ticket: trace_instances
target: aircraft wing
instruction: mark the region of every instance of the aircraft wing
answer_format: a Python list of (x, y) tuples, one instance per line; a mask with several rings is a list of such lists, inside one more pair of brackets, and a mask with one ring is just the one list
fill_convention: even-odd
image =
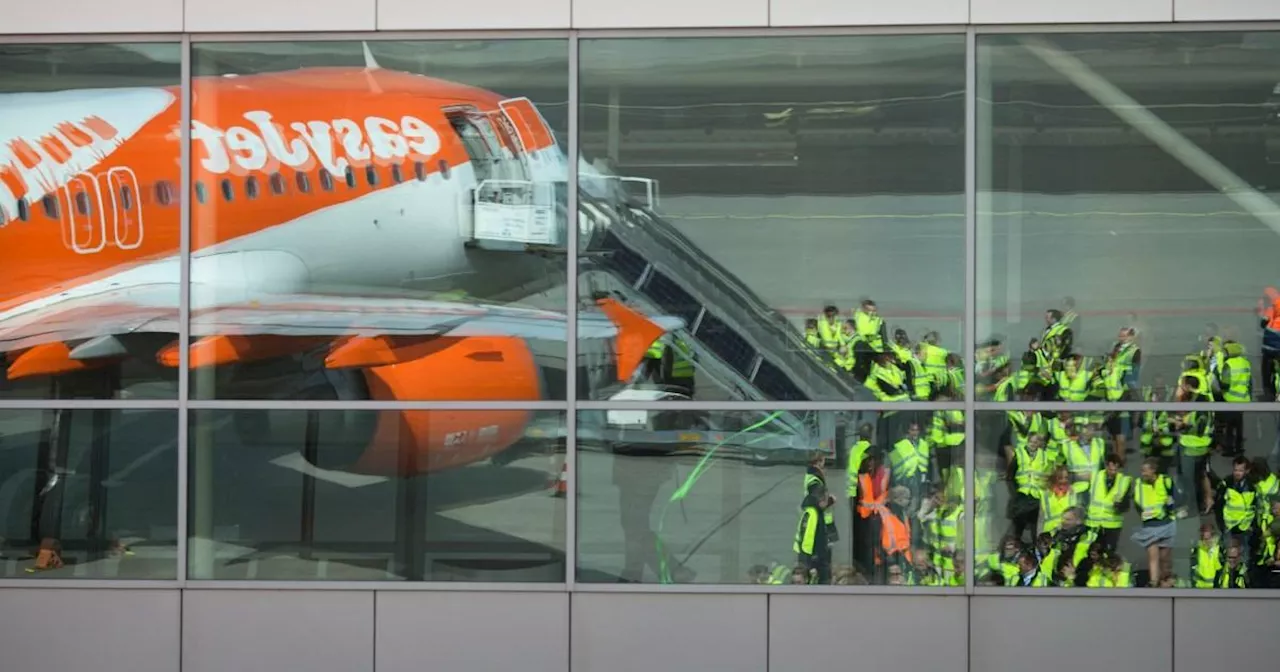
[[(324, 338), (445, 335), (457, 337), (502, 336), (555, 341), (567, 339), (567, 320), (565, 314), (540, 309), (449, 300), (316, 294), (265, 294), (219, 298), (213, 288), (204, 287), (194, 293), (191, 314), (191, 342), (208, 337), (251, 337), (259, 336)], [(129, 341), (149, 334), (176, 337), (179, 329), (178, 290), (172, 282), (118, 288), (0, 314), (0, 353), (8, 353), (11, 362), (38, 346), (57, 344), (71, 361), (126, 355)], [(644, 349), (663, 333), (684, 326), (680, 318), (669, 316), (645, 316), (608, 298), (599, 304), (600, 311), (581, 311), (577, 324), (579, 339), (617, 339), (630, 341), (629, 350)]]

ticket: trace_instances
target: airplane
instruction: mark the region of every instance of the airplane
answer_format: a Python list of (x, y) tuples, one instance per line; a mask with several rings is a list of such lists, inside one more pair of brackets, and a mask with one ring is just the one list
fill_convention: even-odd
[[(552, 264), (539, 255), (478, 249), (467, 234), (482, 224), (471, 208), (473, 191), (493, 189), (491, 204), (529, 197), (530, 186), (566, 181), (568, 159), (534, 103), (466, 85), (379, 67), (366, 46), (364, 67), (323, 67), (262, 74), (193, 77), (190, 125), (190, 367), (194, 389), (201, 376), (215, 376), (219, 398), (259, 398), (265, 381), (277, 399), (534, 401), (542, 399), (541, 378), (527, 339), (566, 340), (564, 313), (459, 298), (520, 296), (546, 279)], [(122, 367), (169, 377), (179, 365), (181, 87), (174, 86), (0, 94), (0, 370), (10, 383), (49, 378), (54, 398), (119, 395)], [(409, 410), (382, 413), (368, 444), (323, 468), (404, 477), (469, 464), (495, 455), (520, 440), (532, 413), (513, 409), (475, 413)], [(620, 381), (629, 379), (653, 341), (684, 323), (677, 317), (643, 314), (613, 299), (599, 299), (599, 312), (583, 312), (576, 325), (581, 339), (613, 339)], [(425, 299), (406, 295), (405, 287), (437, 292)]]

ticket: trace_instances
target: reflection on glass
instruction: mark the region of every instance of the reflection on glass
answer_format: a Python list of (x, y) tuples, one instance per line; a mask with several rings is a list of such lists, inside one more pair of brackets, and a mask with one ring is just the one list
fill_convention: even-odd
[(88, 409), (64, 410), (0, 410), (0, 577), (123, 579), (171, 579), (176, 577), (177, 491), (177, 414), (169, 411)]
[(580, 296), (618, 300), (646, 314), (681, 321), (641, 357), (603, 352), (598, 344), (583, 343), (583, 398), (736, 400), (740, 399), (813, 400), (877, 399), (887, 401), (958, 398), (962, 394), (963, 218), (964, 43), (960, 36), (589, 39), (581, 44), (581, 218)]
[[(978, 42), (977, 220), (978, 396), (985, 399), (1065, 401), (1276, 400), (1276, 357), (1280, 350), (1280, 305), (1272, 261), (1280, 252), (1280, 214), (1274, 192), (1280, 186), (1276, 75), (1280, 54), (1272, 34), (1221, 33), (983, 36)], [(1196, 383), (1184, 391), (1187, 375)]]
[(178, 279), (179, 204), (176, 198), (161, 198), (161, 188), (171, 189), (178, 179), (180, 50), (178, 44), (105, 44), (0, 45), (0, 398), (171, 398), (177, 395), (175, 370), (157, 363), (155, 352), (177, 339)]
[(981, 413), (978, 418), (976, 579), (979, 585), (993, 586), (1256, 588), (1280, 587), (1280, 553), (1275, 542), (1280, 531), (1280, 414), (1153, 410), (1136, 413), (1108, 413), (1011, 411)]
[(194, 411), (191, 430), (190, 508), (191, 512), (190, 576), (197, 579), (354, 580), (410, 580), (496, 582), (563, 582), (565, 509), (564, 414), (514, 410), (456, 411), (286, 411)]
[[(964, 531), (963, 413), (959, 411), (917, 412), (808, 412), (585, 410), (578, 412), (578, 579), (582, 582), (860, 585), (879, 584), (945, 587), (964, 585)], [(958, 427), (960, 442), (950, 436)]]
[[(562, 146), (567, 129), (568, 50), (565, 40), (479, 42), (342, 42), (202, 44), (193, 49), (192, 162), (192, 395), (202, 398), (300, 398), (355, 400), (532, 400), (564, 398), (565, 309), (564, 268), (566, 159)], [(169, 349), (161, 357), (176, 362), (178, 354)], [(612, 336), (611, 322), (597, 326)]]

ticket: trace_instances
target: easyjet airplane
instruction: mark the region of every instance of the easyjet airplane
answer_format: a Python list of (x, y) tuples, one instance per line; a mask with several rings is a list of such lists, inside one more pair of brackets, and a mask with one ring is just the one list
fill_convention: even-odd
[[(565, 180), (567, 159), (533, 103), (460, 84), (378, 68), (366, 49), (366, 67), (309, 69), (269, 74), (197, 78), (193, 82), (191, 136), (191, 368), (217, 370), (220, 395), (236, 397), (235, 384), (253, 385), (244, 371), (275, 362), (294, 367), (288, 395), (312, 395), (308, 357), (318, 364), (329, 398), (387, 400), (541, 400), (541, 379), (526, 339), (566, 339), (565, 316), (559, 313), (470, 301), (396, 298), (392, 291), (341, 294), (340, 290), (446, 289), (488, 299), (518, 296), (547, 276), (547, 262), (535, 255), (474, 249), (465, 232), (473, 227), (472, 194), (486, 179), (544, 183)], [(65, 91), (0, 96), (0, 350), (7, 379), (115, 376), (122, 362), (141, 358), (164, 367), (178, 367), (180, 88), (176, 87)], [(521, 439), (530, 414), (520, 411), (471, 412), (385, 412), (365, 449), (337, 467), (365, 473), (407, 475), (483, 460)], [(676, 317), (646, 317), (608, 299), (578, 322), (580, 338), (615, 339), (620, 379), (628, 379), (650, 342), (681, 323)], [(500, 192), (513, 182), (487, 182)], [(406, 463), (405, 448), (418, 454)]]

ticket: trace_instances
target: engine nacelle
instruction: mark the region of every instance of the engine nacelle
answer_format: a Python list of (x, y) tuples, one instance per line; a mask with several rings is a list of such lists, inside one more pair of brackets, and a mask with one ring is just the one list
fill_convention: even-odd
[[(356, 411), (366, 421), (350, 421), (338, 428), (325, 421), (312, 462), (322, 468), (385, 476), (412, 476), (470, 464), (491, 457), (521, 440), (533, 413), (523, 410), (444, 410)], [(542, 382), (538, 367), (524, 339), (505, 337), (432, 338), (428, 348), (421, 342), (397, 349), (396, 363), (362, 368), (370, 399), (384, 401), (537, 401), (542, 399)]]

